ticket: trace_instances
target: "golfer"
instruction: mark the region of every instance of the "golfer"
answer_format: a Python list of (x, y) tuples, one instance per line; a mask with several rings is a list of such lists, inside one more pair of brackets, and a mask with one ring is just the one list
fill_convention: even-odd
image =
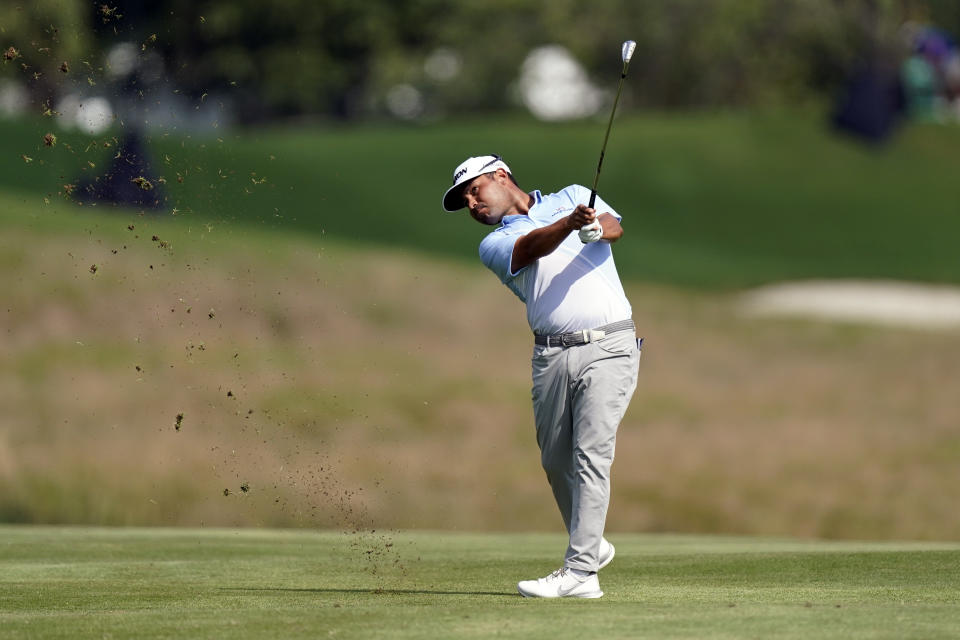
[(470, 157), (453, 172), (453, 186), (444, 193), (443, 207), (447, 212), (466, 208), (477, 222), (497, 227), (480, 242), (479, 253), (484, 264), (526, 304), (527, 318), (534, 335), (532, 363), (532, 395), (537, 439), (543, 466), (570, 539), (562, 567), (543, 578), (518, 582), (518, 591), (525, 597), (602, 597), (597, 572), (612, 560), (616, 550), (603, 536), (610, 495), (610, 479), (617, 430), (636, 386), (640, 353), (630, 305), (624, 293), (613, 259), (611, 244), (623, 236), (619, 215), (598, 197), (593, 210), (587, 206), (591, 190), (575, 184), (550, 195), (522, 190), (499, 155)]

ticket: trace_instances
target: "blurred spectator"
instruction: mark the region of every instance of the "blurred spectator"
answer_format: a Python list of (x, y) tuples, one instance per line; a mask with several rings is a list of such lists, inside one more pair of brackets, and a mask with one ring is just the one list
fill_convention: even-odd
[(896, 76), (896, 69), (878, 63), (860, 68), (849, 79), (833, 113), (833, 125), (839, 130), (853, 135), (871, 143), (882, 143), (889, 137), (901, 119), (904, 99), (902, 87)]
[(932, 26), (907, 23), (902, 29), (908, 54), (901, 67), (901, 79), (904, 88), (909, 116), (917, 120), (936, 122), (960, 122), (960, 53), (953, 38), (942, 30)]

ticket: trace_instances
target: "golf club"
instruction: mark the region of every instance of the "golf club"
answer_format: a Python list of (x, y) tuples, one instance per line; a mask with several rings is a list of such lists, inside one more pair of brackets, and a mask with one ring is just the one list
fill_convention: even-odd
[(623, 42), (621, 54), (623, 65), (617, 91), (606, 130), (605, 134), (589, 203), (590, 208), (594, 207), (597, 194), (597, 188), (606, 147), (618, 101), (620, 96), (624, 80), (627, 74), (627, 69), (636, 47), (636, 42), (631, 40)]

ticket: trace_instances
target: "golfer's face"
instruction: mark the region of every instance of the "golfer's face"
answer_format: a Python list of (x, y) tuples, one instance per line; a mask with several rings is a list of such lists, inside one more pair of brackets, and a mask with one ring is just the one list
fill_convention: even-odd
[(498, 225), (507, 209), (508, 201), (506, 189), (496, 178), (496, 174), (485, 174), (473, 179), (463, 191), (465, 204), (471, 216), (480, 223), (488, 225)]

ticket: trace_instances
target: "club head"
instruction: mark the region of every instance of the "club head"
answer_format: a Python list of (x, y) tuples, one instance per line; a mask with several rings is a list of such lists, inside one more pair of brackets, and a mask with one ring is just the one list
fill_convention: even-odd
[(622, 48), (622, 60), (624, 64), (629, 63), (634, 53), (636, 46), (636, 42), (632, 40), (628, 40), (623, 43)]

